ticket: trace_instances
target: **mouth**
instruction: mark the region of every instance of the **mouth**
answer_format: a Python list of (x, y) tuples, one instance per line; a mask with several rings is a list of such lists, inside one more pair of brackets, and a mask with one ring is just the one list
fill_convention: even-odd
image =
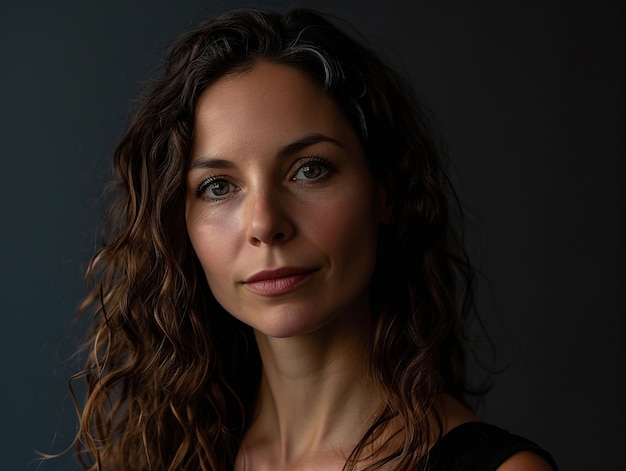
[(317, 269), (304, 267), (283, 267), (278, 269), (264, 270), (258, 272), (247, 278), (242, 282), (243, 286), (256, 294), (263, 296), (280, 296), (289, 293), (310, 278)]

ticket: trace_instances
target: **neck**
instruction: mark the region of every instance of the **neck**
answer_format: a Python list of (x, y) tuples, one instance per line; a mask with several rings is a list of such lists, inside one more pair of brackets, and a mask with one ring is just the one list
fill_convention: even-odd
[(365, 363), (368, 323), (362, 321), (343, 326), (333, 325), (302, 336), (280, 339), (257, 334), (257, 340), (263, 364), (263, 372), (257, 405), (257, 415), (243, 443), (250, 455), (256, 450), (269, 450), (275, 469), (295, 467), (307, 457), (326, 455), (340, 456), (344, 460), (358, 441), (372, 420), (380, 405), (376, 395), (368, 384)]

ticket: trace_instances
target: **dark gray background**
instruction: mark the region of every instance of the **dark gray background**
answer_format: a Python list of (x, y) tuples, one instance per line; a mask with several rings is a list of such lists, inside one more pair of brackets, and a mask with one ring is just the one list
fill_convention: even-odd
[[(358, 27), (387, 59), (409, 74), (436, 115), (449, 144), (460, 194), (470, 215), (469, 236), (475, 263), (491, 279), (491, 290), (481, 281), (480, 306), (498, 348), (498, 365), (508, 365), (480, 410), (485, 419), (531, 438), (552, 451), (563, 470), (625, 469), (626, 369), (624, 303), (626, 231), (624, 137), (625, 29), (623, 1), (534, 1), (362, 1), (288, 3), (316, 7), (344, 16)], [(126, 123), (130, 101), (155, 69), (167, 42), (197, 19), (236, 6), (283, 7), (286, 3), (221, 1), (33, 2), (13, 0), (0, 3), (0, 314), (1, 408), (0, 471), (37, 469), (35, 450), (55, 453), (68, 444), (75, 424), (64, 381), (77, 365), (66, 362), (78, 343), (78, 330), (68, 326), (83, 293), (82, 270), (94, 248), (102, 187), (109, 175), (107, 161)], [(76, 469), (67, 458), (44, 463), (43, 470)]]

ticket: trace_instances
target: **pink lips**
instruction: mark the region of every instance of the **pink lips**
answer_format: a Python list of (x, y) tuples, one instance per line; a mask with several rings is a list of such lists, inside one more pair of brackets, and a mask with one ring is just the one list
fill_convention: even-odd
[(278, 296), (286, 294), (294, 289), (305, 280), (308, 279), (315, 269), (300, 267), (282, 267), (282, 268), (271, 270), (264, 270), (257, 273), (244, 280), (243, 285), (248, 289), (257, 294), (264, 296)]

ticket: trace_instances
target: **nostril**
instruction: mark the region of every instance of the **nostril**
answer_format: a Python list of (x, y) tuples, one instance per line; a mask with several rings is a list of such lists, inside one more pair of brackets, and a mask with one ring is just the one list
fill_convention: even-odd
[(277, 241), (279, 241), (285, 238), (285, 234), (281, 232), (274, 234), (274, 237), (273, 235), (272, 240)]

